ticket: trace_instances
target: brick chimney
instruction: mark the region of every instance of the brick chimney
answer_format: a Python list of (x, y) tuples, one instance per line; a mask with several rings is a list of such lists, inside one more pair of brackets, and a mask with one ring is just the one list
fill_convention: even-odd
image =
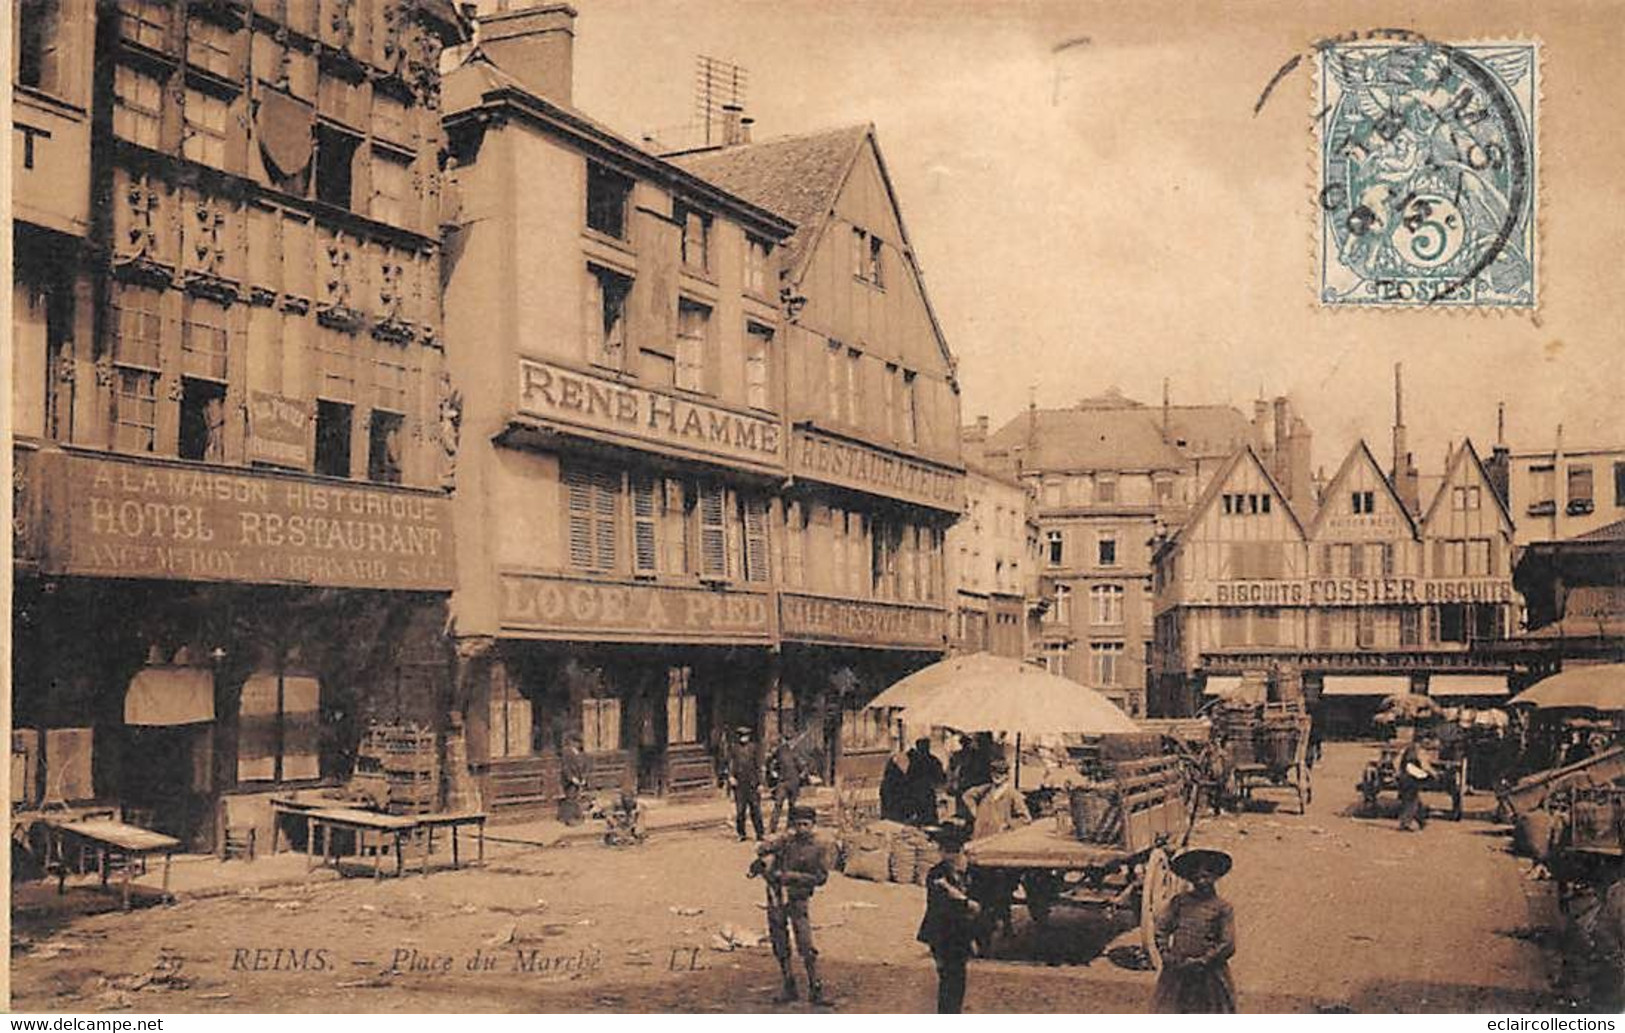
[(722, 143), (726, 148), (751, 143), (751, 130), (754, 120), (744, 116), (742, 105), (730, 103), (721, 106), (722, 124)]
[(578, 11), (564, 3), (538, 4), (510, 9), (505, 0), (497, 11), (481, 16), (478, 23), (479, 49), (497, 65), (540, 97), (565, 105), (572, 104), (573, 50), (574, 22)]

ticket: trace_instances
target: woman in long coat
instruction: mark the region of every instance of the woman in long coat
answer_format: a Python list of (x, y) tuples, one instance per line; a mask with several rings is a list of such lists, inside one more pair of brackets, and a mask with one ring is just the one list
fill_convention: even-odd
[(1220, 850), (1196, 849), (1184, 851), (1171, 861), (1171, 869), (1193, 887), (1176, 895), (1156, 920), (1155, 937), (1162, 964), (1153, 1001), (1154, 1013), (1234, 1013), (1237, 1009), (1234, 982), (1227, 964), (1236, 949), (1234, 914), (1231, 905), (1216, 894), (1215, 884), (1231, 867), (1231, 857)]

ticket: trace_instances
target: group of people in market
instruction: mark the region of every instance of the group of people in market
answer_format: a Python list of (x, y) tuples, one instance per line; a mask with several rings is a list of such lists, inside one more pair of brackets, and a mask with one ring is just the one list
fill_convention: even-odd
[(940, 797), (945, 793), (952, 803), (954, 816), (971, 821), (978, 803), (1001, 775), (1008, 775), (1009, 766), (1004, 749), (990, 734), (962, 735), (946, 766), (933, 754), (930, 738), (918, 738), (908, 750), (899, 750), (888, 759), (880, 785), (881, 816), (885, 819), (920, 826), (934, 826), (939, 821)]
[[(1009, 931), (1015, 880), (995, 871), (972, 870), (964, 851), (967, 843), (1033, 820), (1022, 795), (1010, 781), (1010, 765), (1001, 747), (988, 736), (965, 736), (945, 768), (932, 753), (929, 739), (920, 739), (888, 761), (881, 806), (887, 818), (929, 826), (941, 856), (925, 877), (926, 905), (916, 936), (932, 953), (938, 977), (937, 1011), (956, 1014), (962, 1010), (969, 960), (986, 951), (991, 932), (1000, 925)], [(1216, 883), (1231, 867), (1231, 858), (1219, 850), (1191, 849), (1176, 855), (1170, 866), (1191, 888), (1175, 896), (1156, 918), (1156, 941), (1162, 966), (1152, 1004), (1157, 1012), (1235, 1012), (1235, 986), (1227, 965), (1236, 948), (1232, 907), (1216, 893)], [(761, 843), (748, 874), (766, 881), (769, 937), (783, 980), (777, 1003), (800, 1000), (800, 988), (793, 963), (792, 944), (805, 970), (809, 999), (816, 1004), (831, 1003), (820, 975), (810, 907), (815, 892), (827, 881), (833, 850), (816, 832), (816, 809), (791, 801), (789, 831)], [(734, 772), (737, 830), (742, 840), (754, 788), (738, 793), (739, 776), (754, 770), (747, 757)], [(956, 813), (938, 819), (938, 791), (948, 787)]]
[[(1190, 884), (1155, 917), (1155, 936), (1161, 967), (1151, 1006), (1158, 1013), (1227, 1013), (1236, 1011), (1235, 986), (1227, 963), (1237, 950), (1233, 907), (1216, 893), (1216, 883), (1231, 869), (1231, 856), (1219, 850), (1190, 848), (1172, 859), (1171, 869)], [(817, 810), (798, 803), (790, 808), (788, 832), (761, 843), (747, 874), (766, 882), (769, 937), (783, 982), (776, 1003), (796, 1002), (801, 996), (792, 957), (792, 943), (803, 964), (811, 1003), (832, 1004), (821, 978), (811, 910), (813, 895), (828, 879), (832, 849), (816, 832)], [(927, 903), (915, 938), (930, 949), (937, 973), (937, 1012), (954, 1015), (962, 1010), (968, 971), (990, 904), (975, 882), (963, 847), (977, 836), (975, 824), (949, 817), (933, 830), (941, 856), (925, 877)], [(984, 798), (1001, 797), (997, 761)]]
[(771, 794), (773, 805), (766, 832), (776, 833), (783, 817), (790, 825), (800, 795), (811, 773), (793, 738), (782, 734), (765, 758), (749, 726), (740, 726), (735, 729), (735, 739), (728, 744), (725, 756), (725, 779), (735, 806), (735, 828), (740, 842), (747, 839), (747, 820), (757, 842), (765, 839), (761, 792), (765, 783)]

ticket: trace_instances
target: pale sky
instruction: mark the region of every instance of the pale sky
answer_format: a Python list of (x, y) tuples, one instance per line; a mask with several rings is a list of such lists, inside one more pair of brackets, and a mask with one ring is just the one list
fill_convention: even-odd
[[(1025, 407), (1030, 388), (1047, 408), (1113, 387), (1153, 404), (1168, 376), (1176, 402), (1230, 402), (1246, 410), (1258, 391), (1290, 394), (1315, 432), (1315, 462), (1331, 470), (1361, 434), (1386, 457), (1392, 402), (1391, 365), (1404, 361), (1410, 441), (1424, 472), (1439, 467), (1447, 443), (1470, 435), (1486, 454), (1494, 438), (1496, 401), (1506, 400), (1508, 439), (1514, 449), (1549, 447), (1560, 421), (1567, 445), (1625, 444), (1625, 320), (1619, 252), (1625, 247), (1625, 204), (1617, 68), (1625, 43), (1625, 3), (1338, 5), (1032, 2), (857, 3), (825, 0), (571, 0), (577, 8), (575, 105), (630, 137), (688, 121), (697, 53), (741, 64), (749, 71), (747, 106), (758, 139), (873, 121), (931, 297), (960, 366), (964, 420), (987, 413), (996, 426)], [(1444, 42), (1535, 37), (1543, 43), (1539, 176), (1542, 284), (1539, 316), (1434, 311), (1328, 312), (1315, 304), (1311, 45), (1327, 35), (1381, 26), (1407, 27)], [(1253, 107), (1270, 76), (1295, 53), (1307, 56), (1255, 118)]]

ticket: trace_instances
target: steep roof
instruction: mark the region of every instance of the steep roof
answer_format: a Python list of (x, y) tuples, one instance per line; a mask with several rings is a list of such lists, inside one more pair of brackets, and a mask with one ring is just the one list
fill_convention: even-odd
[[(1112, 407), (1096, 406), (1087, 399), (1082, 407), (1056, 410), (1038, 410), (1034, 447), (1022, 454), (1022, 466), (1029, 471), (1178, 469), (1186, 464), (1188, 455), (1231, 454), (1251, 437), (1251, 426), (1239, 412), (1229, 406), (1197, 406), (1169, 407), (1169, 438), (1162, 436), (1162, 410), (1130, 402)], [(1027, 445), (1030, 414), (1019, 414), (988, 437), (985, 451), (1009, 453)]]
[(863, 143), (870, 133), (870, 125), (865, 124), (741, 145), (670, 154), (665, 159), (796, 224), (797, 228), (785, 243), (787, 268), (795, 269), (810, 250), (821, 231)]
[[(1395, 491), (1363, 438), (1357, 442), (1321, 493), (1322, 501), (1335, 498), (1344, 480), (1349, 477), (1362, 457), (1377, 474), (1376, 480), (1380, 482), (1386, 494), (1398, 512), (1403, 515), (1413, 537), (1417, 534), (1416, 521), (1407, 507)], [(1333, 507), (1323, 504), (1309, 521), (1308, 538), (1316, 538), (1327, 514), (1331, 512)]]
[(1446, 496), (1457, 468), (1470, 459), (1485, 493), (1494, 499), (1506, 530), (1510, 533), (1516, 525), (1505, 502), (1494, 488), (1494, 483), (1490, 477), (1470, 438), (1464, 440), (1463, 447), (1453, 453), (1439, 485), (1418, 523), (1424, 526), (1428, 524)]
[(1306, 537), (1304, 523), (1250, 443), (1235, 451), (1211, 480), (1201, 496), (1193, 506), (1189, 516), (1172, 538), (1180, 538), (1184, 530), (1197, 524), (1224, 491), (1237, 466), (1249, 460), (1262, 476), (1278, 504), (1296, 529), (1301, 540)]

